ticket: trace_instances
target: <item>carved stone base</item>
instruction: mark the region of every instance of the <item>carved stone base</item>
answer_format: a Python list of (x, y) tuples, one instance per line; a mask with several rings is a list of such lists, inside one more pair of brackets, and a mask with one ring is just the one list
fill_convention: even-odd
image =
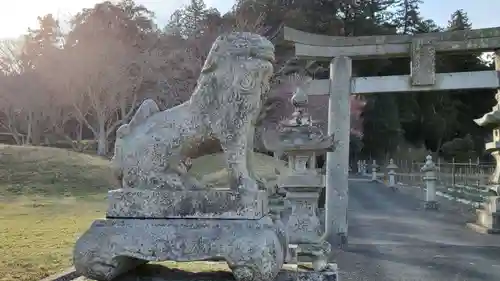
[(500, 234), (500, 212), (498, 211), (500, 208), (500, 197), (496, 196), (490, 196), (485, 201), (482, 208), (476, 210), (477, 219), (476, 223), (469, 223), (468, 226), (474, 230), (480, 233), (491, 234)]
[(478, 231), (481, 232), (491, 234), (495, 234), (500, 233), (500, 213), (498, 212), (492, 212), (488, 210), (481, 209), (477, 209), (476, 211), (477, 217), (477, 222), (474, 224), (476, 225), (475, 229), (479, 229), (481, 227), (486, 229), (482, 231)]
[(489, 228), (482, 225), (480, 225), (477, 223), (467, 223), (467, 226), (471, 229), (479, 233), (486, 234), (500, 234), (500, 229)]
[(285, 256), (284, 248), (287, 242), (284, 238), (285, 233), (282, 225), (276, 224), (268, 216), (258, 220), (162, 219), (118, 219), (98, 220), (80, 237), (75, 246), (74, 253), (74, 264), (76, 271), (86, 277), (100, 281), (109, 281), (149, 261), (189, 261), (219, 259), (226, 260), (236, 279), (240, 281), (270, 281), (274, 280), (282, 267)]
[(290, 203), (291, 206), (290, 215), (285, 218), (285, 225), (287, 226), (290, 242), (294, 244), (314, 244), (319, 242), (322, 235), (321, 223), (317, 213), (318, 209), (317, 203), (322, 187), (320, 186), (308, 186), (302, 185), (302, 187), (288, 186), (283, 187), (287, 190), (286, 198)]
[(325, 241), (320, 242), (322, 243), (312, 244), (298, 244), (298, 255), (312, 258), (312, 263), (314, 271), (323, 271), (327, 268), (328, 264), (328, 257), (331, 251), (331, 245)]
[(348, 244), (348, 237), (347, 233), (334, 233), (329, 237), (327, 241), (329, 242), (331, 246), (337, 248), (342, 249), (347, 248)]
[(424, 202), (424, 208), (427, 210), (438, 210), (439, 208), (439, 202), (435, 201), (428, 201)]
[(244, 193), (228, 190), (184, 190), (180, 191), (162, 190), (120, 189), (108, 191), (108, 207), (106, 215), (107, 218), (152, 218), (156, 219), (173, 218), (185, 218), (230, 219), (259, 219), (268, 213), (268, 197), (265, 191), (249, 192)]
[(269, 212), (275, 215), (279, 218), (281, 219), (282, 217), (283, 211), (286, 209), (285, 204), (285, 198), (282, 196), (276, 195), (276, 194), (269, 197)]
[(293, 265), (286, 264), (283, 268), (280, 273), (276, 279), (276, 281), (338, 281), (339, 279), (337, 267), (337, 264), (333, 263), (328, 263), (324, 268), (324, 270), (320, 271), (300, 270)]

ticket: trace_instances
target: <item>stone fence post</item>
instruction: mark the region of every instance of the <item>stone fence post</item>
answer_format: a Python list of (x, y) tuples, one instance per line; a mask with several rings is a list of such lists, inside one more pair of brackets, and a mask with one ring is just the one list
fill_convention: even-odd
[(420, 169), (424, 174), (423, 180), (425, 184), (426, 190), (426, 196), (424, 205), (425, 209), (435, 210), (439, 207), (438, 203), (436, 199), (436, 183), (437, 179), (436, 172), (437, 169), (436, 166), (432, 160), (432, 155), (427, 155), (425, 165)]
[(395, 165), (393, 159), (391, 158), (389, 162), (389, 164), (386, 168), (388, 169), (387, 175), (388, 173), (388, 185), (390, 188), (394, 188), (396, 187), (395, 176), (396, 174), (395, 169), (399, 168), (397, 167), (399, 166)]

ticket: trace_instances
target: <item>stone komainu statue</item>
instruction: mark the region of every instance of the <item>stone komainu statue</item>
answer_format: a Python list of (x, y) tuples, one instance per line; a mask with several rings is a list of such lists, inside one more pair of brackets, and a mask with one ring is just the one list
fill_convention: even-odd
[[(109, 281), (131, 272), (125, 279), (135, 279), (133, 269), (150, 261), (195, 261), (217, 259), (224, 259), (238, 281), (273, 281), (279, 273), (284, 262), (288, 240), (284, 224), (268, 215), (267, 192), (258, 190), (256, 181), (248, 165), (253, 145), (254, 127), (261, 110), (261, 94), (268, 90), (270, 77), (273, 72), (274, 47), (268, 40), (256, 34), (244, 33), (233, 33), (216, 38), (199, 78), (197, 86), (191, 98), (182, 105), (163, 111), (151, 100), (144, 101), (129, 124), (123, 125), (118, 129), (112, 166), (123, 187), (109, 192), (106, 219), (95, 220), (88, 230), (80, 236), (74, 247), (73, 258), (76, 272), (92, 280)], [(222, 189), (195, 189), (200, 185), (186, 175), (189, 161), (185, 161), (186, 152), (207, 139), (217, 139), (223, 148), (227, 162), (232, 190)]]
[(161, 112), (153, 100), (145, 100), (139, 108), (129, 124), (122, 125), (117, 131), (114, 155), (112, 162), (113, 169), (123, 188), (156, 188), (178, 190), (200, 188), (199, 184), (185, 173), (186, 169), (182, 167), (186, 153), (207, 139), (217, 139), (220, 143), (227, 161), (231, 188), (236, 189), (257, 190), (258, 186), (248, 166), (248, 158), (253, 148), (254, 125), (260, 113), (261, 105), (261, 94), (268, 91), (270, 78), (273, 72), (274, 46), (267, 40), (259, 35), (248, 33), (232, 33), (217, 37), (210, 51), (202, 70), (195, 89), (190, 99), (181, 105)]

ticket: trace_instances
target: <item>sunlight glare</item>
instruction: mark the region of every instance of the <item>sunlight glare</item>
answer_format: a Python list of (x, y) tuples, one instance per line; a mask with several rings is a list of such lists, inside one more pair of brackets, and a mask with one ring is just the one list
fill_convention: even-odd
[(76, 1), (60, 0), (46, 0), (42, 1), (38, 0), (17, 0), (8, 2), (7, 9), (0, 9), (0, 39), (4, 39), (8, 38), (12, 39), (17, 38), (26, 32), (29, 27), (33, 28), (37, 26), (37, 17), (42, 16), (49, 13), (53, 14), (55, 18), (66, 20), (72, 15), (78, 12), (83, 8), (91, 7), (95, 4), (102, 1), (94, 0), (80, 0)]

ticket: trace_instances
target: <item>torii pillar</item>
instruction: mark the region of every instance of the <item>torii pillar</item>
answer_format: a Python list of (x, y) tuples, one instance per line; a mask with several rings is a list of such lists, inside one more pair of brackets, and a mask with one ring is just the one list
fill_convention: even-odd
[(328, 235), (327, 240), (333, 245), (338, 245), (341, 247), (347, 244), (348, 226), (347, 218), (348, 196), (349, 149), (350, 133), (350, 102), (351, 88), (352, 62), (350, 58), (343, 56), (332, 59), (330, 66), (330, 80), (328, 123), (328, 135), (335, 134), (335, 140), (338, 142), (335, 151), (327, 153), (326, 170), (326, 209), (325, 228)]

